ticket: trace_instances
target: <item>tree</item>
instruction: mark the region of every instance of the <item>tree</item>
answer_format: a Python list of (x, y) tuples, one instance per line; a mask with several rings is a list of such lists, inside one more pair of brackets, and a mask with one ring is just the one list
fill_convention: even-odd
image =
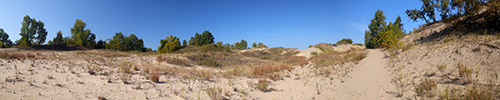
[(234, 43), (234, 48), (232, 49), (238, 49), (243, 50), (247, 49), (248, 46), (247, 41), (246, 41), (242, 39), (240, 42), (238, 42)]
[(95, 49), (105, 49), (106, 43), (106, 41), (100, 40), (99, 40), (96, 45)]
[[(365, 46), (368, 48), (377, 48), (381, 47), (392, 48), (396, 48), (399, 46), (398, 43), (400, 37), (404, 35), (403, 22), (402, 24), (401, 19), (399, 15), (394, 22), (394, 23), (391, 22), (387, 25), (386, 26), (385, 17), (382, 11), (378, 10), (375, 15), (374, 19), (372, 19), (370, 24), (369, 26), (369, 30), (365, 31)], [(352, 39), (350, 42), (352, 43)]]
[[(410, 19), (412, 19), (415, 23), (418, 19), (423, 20), (427, 23), (434, 22), (436, 22), (436, 11), (438, 11), (441, 18), (441, 19), (445, 19), (450, 17), (451, 16), (456, 15), (460, 15), (464, 14), (468, 15), (473, 14), (478, 12), (478, 11), (481, 7), (481, 5), (488, 4), (493, 1), (493, 2), (498, 0), (421, 0), (422, 4), (423, 3), (420, 9), (417, 9), (407, 10), (406, 13)], [(488, 6), (489, 8), (494, 7), (492, 6)]]
[(185, 40), (183, 40), (182, 47), (186, 47), (187, 45), (187, 41)]
[(256, 48), (258, 45), (254, 42), (253, 41), (252, 48)]
[(44, 27), (44, 23), (39, 20), (37, 23), (36, 20), (33, 17), (33, 21), (35, 21), (36, 23), (36, 33), (39, 34), (35, 37), (36, 45), (43, 45), (41, 44), (45, 43), (46, 37), (48, 33)]
[(78, 18), (75, 22), (74, 26), (71, 29), (71, 33), (72, 35), (69, 40), (73, 43), (75, 44), (84, 46), (92, 48), (95, 46), (95, 34), (91, 33), (91, 30), (89, 29), (85, 29), (86, 25), (86, 23), (79, 19)]
[(104, 44), (106, 44), (106, 48), (108, 49), (112, 49), (122, 51), (145, 51), (145, 50), (142, 38), (140, 39), (134, 34), (129, 35), (131, 36), (126, 36), (124, 35), (120, 32), (117, 33), (116, 32), (112, 39), (108, 39), (109, 41), (109, 43), (105, 43), (104, 41)]
[(196, 33), (194, 37), (191, 37), (189, 41), (189, 45), (197, 46), (201, 46), (211, 44), (215, 43), (214, 42), (214, 38), (212, 34), (208, 31), (204, 31), (201, 35), (197, 33)]
[(51, 45), (64, 45), (65, 44), (64, 41), (65, 43), (63, 36), (62, 37), (62, 33), (63, 32), (59, 31), (58, 30), (57, 35), (54, 39), (51, 40), (53, 41), (49, 41), (48, 44)]
[(180, 43), (179, 38), (171, 35), (169, 36), (168, 36), (164, 39), (160, 40), (160, 46), (158, 48), (158, 53), (162, 54), (165, 53), (170, 53), (174, 51), (179, 49), (180, 47)]
[(3, 48), (9, 47), (13, 45), (12, 41), (9, 39), (9, 35), (1, 28), (0, 29), (0, 40), (1, 44), (0, 42), (0, 47)]
[(201, 38), (202, 38), (200, 43), (199, 46), (201, 46), (209, 44), (213, 44), (214, 43), (214, 39), (215, 39), (212, 34), (212, 33), (206, 30), (206, 31), (203, 32), (201, 36)]
[(381, 33), (385, 30), (383, 30), (386, 24), (385, 19), (386, 19), (384, 14), (382, 10), (377, 10), (375, 14), (373, 19), (371, 21), (370, 25), (368, 26), (369, 30), (365, 31), (365, 46), (368, 48), (376, 48), (380, 46), (380, 41), (379, 41)]
[[(37, 22), (35, 18), (31, 19), (27, 14), (23, 19), (20, 36), (21, 34), (21, 39), (19, 40), (17, 40), (17, 44), (21, 46), (25, 46), (40, 45), (44, 43), (46, 39), (47, 33), (46, 29), (44, 29), (44, 23), (39, 20)], [(35, 36), (36, 35), (38, 36)]]
[(189, 41), (189, 45), (195, 46), (195, 41), (194, 37), (191, 37)]

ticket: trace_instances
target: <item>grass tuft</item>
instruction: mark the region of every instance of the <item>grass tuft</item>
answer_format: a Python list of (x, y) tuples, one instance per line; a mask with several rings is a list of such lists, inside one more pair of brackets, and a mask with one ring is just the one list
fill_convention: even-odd
[(222, 91), (224, 90), (219, 86), (214, 86), (212, 87), (207, 87), (206, 92), (209, 97), (213, 100), (221, 100), (225, 99), (223, 97)]

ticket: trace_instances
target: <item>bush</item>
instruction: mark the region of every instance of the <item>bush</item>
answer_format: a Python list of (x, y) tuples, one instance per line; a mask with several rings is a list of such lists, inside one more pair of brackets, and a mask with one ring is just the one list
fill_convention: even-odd
[(169, 36), (164, 39), (160, 40), (160, 46), (158, 48), (158, 53), (162, 54), (163, 53), (169, 53), (174, 52), (174, 51), (179, 49), (181, 46), (180, 42), (178, 37), (175, 37), (171, 35)]
[(339, 41), (338, 40), (336, 44), (338, 45), (343, 44), (351, 44), (354, 42), (350, 39), (348, 38), (344, 38)]
[(318, 55), (318, 53), (316, 52), (311, 52), (311, 55), (316, 56), (314, 55)]

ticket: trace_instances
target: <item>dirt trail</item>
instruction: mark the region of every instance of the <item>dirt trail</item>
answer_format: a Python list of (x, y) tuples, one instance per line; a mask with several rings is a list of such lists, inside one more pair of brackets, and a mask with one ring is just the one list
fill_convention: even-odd
[(385, 65), (387, 58), (384, 58), (384, 53), (379, 49), (370, 49), (368, 53), (366, 58), (362, 60), (359, 64), (354, 67), (352, 71), (348, 74), (350, 78), (346, 79), (345, 82), (337, 86), (339, 86), (335, 94), (335, 99), (340, 100), (381, 100), (396, 99), (391, 93), (395, 91), (395, 86), (391, 82), (392, 77), (390, 72)]

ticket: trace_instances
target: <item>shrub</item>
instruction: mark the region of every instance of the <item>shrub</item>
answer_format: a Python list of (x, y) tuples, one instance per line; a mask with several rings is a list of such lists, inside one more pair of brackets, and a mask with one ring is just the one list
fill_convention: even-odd
[(354, 42), (350, 39), (348, 38), (344, 38), (338, 41), (337, 42), (336, 44), (338, 45), (345, 44), (351, 44)]
[(198, 65), (206, 66), (215, 67), (219, 67), (222, 65), (218, 63), (220, 62), (218, 62), (213, 58), (209, 55), (207, 54), (194, 54), (192, 55), (187, 56), (187, 58), (193, 61)]
[(318, 53), (316, 52), (311, 52), (311, 55), (316, 56), (314, 55), (318, 55)]
[(211, 87), (207, 87), (206, 92), (209, 97), (213, 100), (222, 100), (224, 99), (222, 93), (223, 89), (219, 86), (215, 86)]
[(158, 53), (162, 54), (163, 53), (169, 53), (174, 52), (174, 51), (179, 49), (181, 46), (180, 42), (178, 37), (175, 37), (171, 35), (169, 36), (164, 39), (160, 40), (160, 46), (158, 48)]

